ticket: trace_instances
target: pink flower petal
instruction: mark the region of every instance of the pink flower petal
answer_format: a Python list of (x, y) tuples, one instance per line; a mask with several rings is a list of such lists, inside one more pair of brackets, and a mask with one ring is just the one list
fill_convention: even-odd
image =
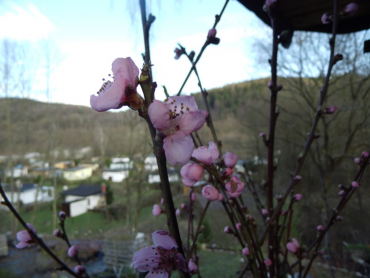
[(109, 88), (102, 92), (100, 92), (98, 96), (94, 95), (91, 95), (90, 100), (90, 104), (93, 109), (99, 112), (103, 112), (108, 110), (111, 109), (115, 109), (119, 108), (120, 104), (124, 101), (125, 97), (125, 92), (124, 94), (125, 89), (128, 84), (128, 80), (120, 78), (116, 80), (112, 83), (111, 84)]
[(115, 80), (119, 78), (124, 78), (128, 80), (128, 84), (130, 84), (133, 88), (135, 85), (136, 78), (139, 74), (139, 70), (138, 68), (130, 57), (126, 57), (128, 58), (118, 58), (113, 61), (112, 66), (112, 70)]
[(180, 111), (181, 107), (182, 106), (183, 106), (185, 111), (193, 111), (198, 110), (198, 107), (195, 101), (194, 97), (190, 96), (170, 96), (166, 102), (166, 106), (172, 111), (174, 111), (176, 105), (177, 111)]
[(19, 243), (15, 245), (16, 248), (21, 249), (29, 245), (26, 241), (20, 241)]
[(209, 148), (208, 148), (211, 155), (211, 157), (212, 163), (218, 159), (219, 157), (219, 151), (216, 143), (212, 142), (209, 142)]
[(24, 231), (21, 231), (16, 234), (17, 240), (22, 242), (22, 241), (26, 242), (32, 239), (30, 235), (27, 230), (22, 230)]
[(135, 253), (132, 260), (132, 263), (135, 269), (140, 272), (150, 271), (154, 268), (158, 266), (161, 257), (158, 255), (158, 251), (156, 247), (154, 246), (150, 246), (145, 248), (144, 248)]
[(182, 132), (187, 135), (199, 129), (204, 125), (205, 121), (205, 116), (202, 110), (198, 110), (196, 111), (190, 111), (184, 114), (181, 119), (179, 123), (179, 127)]
[(173, 166), (177, 164), (185, 164), (189, 161), (193, 151), (194, 145), (192, 138), (188, 135), (189, 136), (184, 136), (184, 134), (180, 131), (168, 136), (164, 139), (164, 143), (163, 147), (165, 151), (166, 157), (169, 162)]
[(155, 100), (153, 100), (153, 102), (149, 105), (148, 112), (150, 118), (153, 124), (153, 125), (157, 130), (162, 131), (169, 129), (170, 125), (170, 121), (169, 114), (170, 111), (165, 104), (159, 101)]
[(219, 192), (214, 186), (210, 185), (207, 185), (203, 187), (202, 192), (203, 197), (209, 201), (214, 201), (219, 199)]
[(165, 249), (170, 250), (173, 248), (177, 248), (178, 246), (175, 240), (168, 232), (164, 231), (157, 231), (153, 233), (152, 234), (153, 244), (154, 242), (155, 246), (159, 247), (159, 246)]
[(238, 160), (237, 154), (236, 156), (234, 153), (228, 152), (224, 155), (224, 160), (225, 166), (229, 168), (233, 168), (236, 164)]

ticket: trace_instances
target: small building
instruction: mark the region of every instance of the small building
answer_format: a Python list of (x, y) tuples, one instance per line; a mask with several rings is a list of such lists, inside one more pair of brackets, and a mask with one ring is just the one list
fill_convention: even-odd
[[(178, 173), (174, 170), (169, 168), (168, 170), (168, 174), (169, 182), (176, 182), (180, 180), (179, 177)], [(149, 174), (148, 178), (148, 182), (151, 183), (159, 183), (160, 181), (160, 179), (159, 172), (154, 172), (156, 173)]]
[(102, 173), (102, 178), (109, 181), (116, 182), (121, 182), (129, 176), (129, 170), (121, 169), (104, 169)]
[(37, 176), (48, 177), (53, 177), (54, 175), (57, 177), (61, 177), (63, 176), (63, 172), (61, 169), (54, 167), (46, 167), (44, 168), (36, 168), (32, 170), (31, 175), (37, 177)]
[(20, 164), (19, 164), (12, 169), (14, 170), (8, 169), (6, 171), (6, 175), (9, 177), (14, 176), (12, 177), (19, 178), (17, 177), (27, 176), (28, 174), (28, 167), (24, 166)]
[(153, 172), (158, 170), (158, 167), (156, 158), (153, 154), (148, 156), (147, 156), (144, 161), (145, 165), (145, 170), (149, 172)]
[(65, 201), (62, 204), (62, 209), (66, 214), (66, 215), (70, 217), (74, 217), (85, 213), (89, 210), (95, 209), (106, 205), (106, 184), (100, 185), (81, 185), (77, 187), (61, 192), (60, 194), (65, 197)]
[(66, 169), (64, 169), (63, 174), (63, 178), (69, 181), (73, 181), (82, 180), (89, 178), (92, 176), (92, 171), (93, 171), (91, 167), (87, 167), (77, 166), (77, 167)]
[[(23, 184), (19, 183), (19, 185), (15, 184), (13, 194), (13, 203), (17, 203), (18, 199), (20, 200), (23, 205), (35, 204), (36, 200), (40, 202), (48, 202), (54, 200), (54, 188), (47, 186), (39, 186), (38, 184), (28, 183)], [(9, 200), (12, 201), (12, 196), (11, 188), (10, 184), (2, 184), (5, 192)]]

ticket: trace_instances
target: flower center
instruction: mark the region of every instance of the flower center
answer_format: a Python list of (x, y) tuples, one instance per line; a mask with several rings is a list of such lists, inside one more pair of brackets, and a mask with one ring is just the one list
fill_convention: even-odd
[(106, 82), (104, 78), (103, 81), (105, 81), (97, 93), (99, 95), (100, 93), (104, 94), (106, 90), (110, 88), (113, 82), (109, 80), (107, 81)]
[(231, 184), (230, 188), (232, 193), (233, 193), (237, 190), (238, 186), (236, 182), (232, 181), (231, 180)]

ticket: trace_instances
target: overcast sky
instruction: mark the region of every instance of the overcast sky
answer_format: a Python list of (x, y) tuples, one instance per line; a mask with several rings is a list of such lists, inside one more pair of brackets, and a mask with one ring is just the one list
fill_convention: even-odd
[[(18, 41), (27, 40), (36, 44), (45, 39), (52, 41), (60, 51), (63, 58), (51, 75), (52, 102), (57, 102), (89, 106), (90, 95), (98, 91), (104, 78), (111, 72), (111, 62), (118, 57), (131, 57), (140, 69), (142, 65), (143, 39), (138, 0), (67, 0), (61, 1), (29, 0), (2, 1), (0, 8), (0, 39), (7, 37)], [(175, 60), (174, 48), (180, 43), (189, 51), (193, 50), (198, 53), (205, 40), (207, 34), (214, 22), (214, 15), (220, 13), (224, 0), (177, 0), (170, 1), (148, 0), (148, 13), (152, 12), (157, 18), (151, 29), (151, 55), (155, 80), (159, 86), (157, 92), (157, 98), (163, 99), (164, 95), (160, 85), (165, 85), (171, 95), (177, 93), (190, 68), (190, 64), (185, 57)], [(210, 45), (206, 50), (198, 65), (198, 69), (204, 87), (208, 89), (222, 86), (227, 84), (264, 77), (268, 75), (268, 68), (257, 65), (258, 50), (253, 45), (255, 41), (269, 35), (269, 29), (258, 18), (235, 0), (231, 0), (227, 7), (221, 20), (217, 27), (217, 36), (222, 40), (218, 46)], [(34, 82), (38, 92), (31, 95), (35, 98), (44, 101), (42, 77), (38, 76)], [(184, 90), (186, 94), (198, 91), (196, 78), (192, 76)]]

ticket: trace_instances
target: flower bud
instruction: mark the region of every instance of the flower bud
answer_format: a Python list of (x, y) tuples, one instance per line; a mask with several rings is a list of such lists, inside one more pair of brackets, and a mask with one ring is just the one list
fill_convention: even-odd
[(294, 200), (298, 202), (299, 201), (303, 198), (303, 195), (301, 194), (296, 194), (292, 197), (294, 197)]
[(343, 10), (343, 15), (352, 16), (356, 13), (359, 7), (358, 4), (354, 3), (351, 3), (347, 5)]
[(298, 183), (299, 182), (303, 179), (302, 178), (300, 175), (298, 175), (294, 177), (293, 180)]
[(184, 210), (188, 209), (187, 208), (186, 204), (182, 203), (181, 206), (182, 209)]
[(235, 167), (236, 164), (238, 160), (238, 156), (233, 153), (229, 152), (228, 152), (223, 156), (225, 165), (227, 168), (231, 168)]
[(80, 275), (84, 274), (86, 271), (86, 270), (83, 266), (79, 265), (74, 268), (75, 273), (79, 274)]
[(230, 176), (233, 172), (234, 171), (230, 168), (225, 168), (227, 169), (222, 170), (221, 175), (221, 177), (225, 179)]
[(195, 54), (194, 50), (193, 52), (192, 50), (189, 55), (189, 59), (192, 61), (193, 61)]
[(262, 214), (266, 216), (267, 214), (268, 216), (268, 210), (264, 208), (260, 211), (262, 211)]
[(160, 204), (161, 203), (163, 206), (164, 204), (164, 198), (161, 198)]
[(279, 84), (277, 88), (278, 91), (281, 91), (283, 88), (283, 84)]
[(60, 211), (59, 214), (59, 218), (62, 222), (63, 221), (66, 219), (66, 213), (64, 211)]
[(192, 193), (191, 198), (191, 199), (193, 202), (196, 201), (197, 196), (196, 193)]
[(175, 212), (176, 216), (179, 216), (181, 212), (179, 208), (177, 208)]
[(228, 226), (227, 225), (224, 229), (224, 232), (230, 234), (234, 234), (234, 231)]
[(240, 223), (236, 223), (236, 229), (238, 230), (242, 230), (242, 224)]
[(176, 54), (174, 58), (176, 59), (176, 60), (180, 58), (183, 53), (184, 55), (184, 51), (181, 49), (177, 48), (176, 47), (174, 51), (175, 53)]
[(250, 254), (249, 249), (250, 248), (246, 247), (242, 249), (242, 253), (247, 256), (251, 255)]
[(337, 216), (336, 219), (336, 221), (342, 221), (343, 219), (343, 217), (341, 216)]
[(317, 231), (320, 232), (322, 232), (324, 229), (323, 225), (318, 225), (317, 227)]
[(203, 197), (207, 199), (209, 201), (214, 201), (219, 199), (219, 194), (218, 190), (213, 186), (211, 185), (207, 185), (203, 187), (202, 192)]
[(342, 191), (339, 191), (338, 195), (341, 197), (343, 197), (345, 195), (345, 191), (344, 190), (340, 190)]
[(214, 39), (217, 33), (217, 30), (214, 28), (213, 28), (209, 30), (207, 37), (207, 39)]
[(268, 85), (267, 85), (269, 89), (273, 89), (274, 85), (275, 84), (271, 81), (269, 81)]
[(365, 151), (362, 152), (362, 157), (364, 160), (368, 158), (369, 154), (369, 152)]
[(355, 158), (354, 160), (354, 164), (355, 163), (359, 165), (361, 165), (361, 159), (359, 158)]
[(357, 188), (359, 185), (360, 184), (356, 181), (353, 181), (351, 184), (351, 185), (353, 188)]
[(68, 256), (72, 258), (78, 257), (77, 256), (79, 251), (77, 246), (76, 245), (72, 245), (69, 249), (68, 252)]
[(332, 22), (332, 16), (327, 13), (324, 13), (322, 16), (321, 20), (323, 24), (328, 24)]
[(152, 213), (154, 216), (158, 216), (163, 212), (161, 208), (158, 204), (156, 204), (153, 206)]
[(272, 263), (270, 259), (268, 258), (264, 260), (264, 262), (267, 267), (271, 266)]
[(188, 268), (190, 272), (190, 274), (195, 274), (199, 272), (197, 271), (199, 271), (197, 266), (193, 261), (192, 259), (189, 259)]
[(263, 140), (264, 142), (266, 139), (266, 134), (263, 132), (262, 131), (259, 135), (259, 138)]
[(323, 112), (325, 114), (334, 114), (336, 110), (340, 109), (339, 108), (335, 106), (330, 106), (326, 108), (325, 108)]
[(55, 229), (53, 232), (53, 235), (56, 237), (62, 237), (62, 233), (59, 229)]

